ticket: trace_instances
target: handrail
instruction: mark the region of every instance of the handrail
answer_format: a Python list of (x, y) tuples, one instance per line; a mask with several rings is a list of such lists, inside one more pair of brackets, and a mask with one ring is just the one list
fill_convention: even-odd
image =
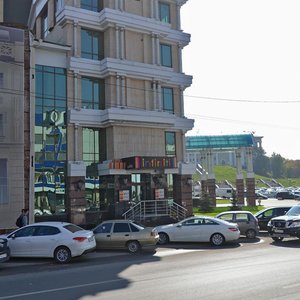
[(181, 220), (186, 217), (187, 209), (177, 203), (172, 199), (165, 199), (161, 200), (144, 200), (139, 202), (132, 207), (121, 215), (126, 219), (136, 220), (140, 221), (144, 220), (148, 217), (170, 216), (170, 217)]

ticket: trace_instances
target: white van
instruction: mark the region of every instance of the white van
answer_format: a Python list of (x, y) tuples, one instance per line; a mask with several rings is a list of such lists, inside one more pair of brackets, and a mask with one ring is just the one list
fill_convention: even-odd
[(231, 188), (216, 188), (216, 197), (223, 198), (232, 198), (233, 193), (233, 189)]

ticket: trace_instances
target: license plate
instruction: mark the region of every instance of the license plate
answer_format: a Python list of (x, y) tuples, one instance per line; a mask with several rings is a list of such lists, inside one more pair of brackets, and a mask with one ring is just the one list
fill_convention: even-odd
[(89, 238), (88, 239), (89, 242), (93, 242), (94, 240), (94, 236)]
[(7, 256), (7, 254), (5, 253), (0, 255), (0, 259), (8, 257)]
[(285, 231), (281, 230), (277, 230), (279, 229), (273, 231), (276, 233), (283, 233)]

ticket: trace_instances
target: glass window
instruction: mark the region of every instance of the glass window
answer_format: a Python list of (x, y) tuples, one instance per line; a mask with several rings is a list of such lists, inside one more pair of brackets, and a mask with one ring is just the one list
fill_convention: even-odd
[(173, 89), (171, 88), (162, 87), (162, 96), (163, 106), (163, 110), (172, 113), (174, 113), (174, 108), (173, 93)]
[(175, 132), (166, 132), (165, 135), (165, 139), (166, 155), (169, 156), (175, 156), (176, 154), (176, 137)]
[(103, 0), (81, 0), (81, 8), (84, 9), (97, 12), (101, 11), (103, 8)]
[(94, 232), (97, 233), (109, 233), (111, 232), (112, 224), (113, 223), (103, 223), (105, 224), (100, 224), (95, 230)]
[(49, 226), (38, 226), (35, 231), (34, 234), (34, 236), (44, 236), (55, 235), (59, 233), (60, 233), (60, 231), (57, 227)]
[(4, 86), (4, 74), (2, 73), (0, 73), (0, 88), (3, 88)]
[(129, 224), (127, 223), (115, 223), (114, 225), (113, 232), (115, 233), (126, 232), (130, 232)]
[(33, 236), (36, 229), (36, 226), (28, 226), (30, 227), (26, 227), (19, 230), (13, 234), (7, 237), (11, 237), (13, 235), (16, 237), (24, 237)]
[(66, 124), (67, 90), (66, 70), (62, 68), (58, 68), (46, 66), (36, 65), (35, 71), (36, 86), (35, 123), (35, 207), (36, 211), (41, 211), (42, 215), (61, 214), (65, 214), (65, 177), (66, 167), (67, 139)]
[(83, 128), (83, 159), (87, 165), (89, 165), (93, 163), (99, 162), (99, 129)]
[(49, 31), (48, 28), (48, 11), (46, 10), (42, 13), (41, 18), (41, 37), (44, 38), (48, 35)]
[(63, 1), (65, 0), (56, 0), (55, 5), (55, 11), (57, 12), (61, 10), (63, 6)]
[(219, 217), (219, 218), (226, 221), (232, 221), (233, 219), (233, 214), (224, 214)]
[(166, 3), (160, 2), (159, 3), (159, 15), (160, 21), (167, 23), (170, 23), (170, 5)]
[(0, 204), (7, 204), (9, 199), (8, 198), (8, 188), (7, 169), (7, 159), (0, 159)]
[(98, 60), (104, 59), (103, 58), (104, 51), (103, 48), (103, 34), (102, 32), (85, 29), (81, 28), (81, 57), (89, 59)]
[(199, 218), (193, 218), (195, 219), (191, 219), (183, 222), (182, 225), (185, 226), (201, 225), (203, 221), (203, 219)]
[(104, 81), (99, 79), (83, 77), (81, 80), (82, 88), (81, 87), (82, 93), (82, 106), (83, 108), (94, 109), (104, 109), (105, 105), (104, 104)]
[[(3, 114), (0, 114), (0, 136), (1, 138), (4, 134), (4, 119)], [(0, 99), (1, 101), (1, 97)]]
[(134, 225), (130, 223), (130, 226), (131, 232), (138, 232), (141, 230), (135, 226)]
[(84, 229), (79, 226), (72, 224), (67, 224), (69, 225), (65, 225), (64, 228), (69, 231), (73, 233), (84, 230)]
[(248, 221), (249, 217), (248, 219), (248, 214), (241, 213), (237, 213), (236, 216), (236, 221)]
[(161, 65), (167, 67), (172, 67), (172, 47), (170, 45), (162, 44), (160, 46), (161, 61)]

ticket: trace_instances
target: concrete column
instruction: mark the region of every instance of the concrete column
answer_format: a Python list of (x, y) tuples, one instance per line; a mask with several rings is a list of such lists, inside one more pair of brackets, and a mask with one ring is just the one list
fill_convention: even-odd
[(159, 65), (161, 64), (160, 59), (160, 44), (159, 37), (160, 36), (156, 35), (156, 64)]
[(176, 7), (176, 18), (177, 22), (176, 26), (177, 30), (181, 30), (181, 23), (180, 12), (180, 8), (181, 8), (179, 4), (177, 2)]
[(120, 77), (118, 74), (116, 77), (116, 96), (117, 100), (116, 98), (117, 107), (121, 106), (120, 91)]
[(247, 148), (246, 152), (247, 162), (247, 176), (246, 180), (247, 190), (247, 204), (250, 206), (256, 206), (255, 184), (255, 176), (253, 170), (253, 157), (252, 148)]
[(115, 0), (115, 8), (116, 10), (119, 9), (119, 0)]
[(119, 8), (122, 12), (124, 9), (124, 0), (119, 0)]
[(76, 108), (80, 108), (79, 100), (78, 99), (78, 74), (76, 73), (74, 73), (74, 100), (73, 104), (74, 106), (72, 107)]
[(159, 82), (157, 85), (157, 92), (158, 98), (157, 96), (158, 100), (158, 108), (161, 112), (163, 110), (162, 99), (162, 90), (161, 85)]
[(125, 41), (124, 34), (125, 36), (124, 32), (124, 28), (122, 27), (120, 30), (120, 39), (121, 37), (120, 45), (121, 43), (120, 47), (121, 53), (120, 58), (123, 59), (125, 58), (125, 46), (124, 39)]
[(116, 39), (116, 58), (119, 59), (120, 57), (120, 36), (119, 27), (117, 26), (115, 27)]
[(156, 20), (159, 20), (159, 13), (158, 0), (154, 0), (154, 16)]
[(125, 84), (125, 80), (126, 80), (124, 76), (122, 76), (121, 79), (121, 106), (126, 106), (126, 99)]
[(154, 18), (154, 9), (155, 11), (154, 6), (154, 0), (149, 0), (151, 1), (150, 4), (150, 9), (151, 13), (150, 11), (150, 17), (153, 18)]
[(239, 149), (235, 151), (236, 159), (237, 170), (236, 189), (236, 197), (238, 204), (244, 205), (244, 196), (245, 198), (244, 191), (244, 182), (242, 170), (241, 159), (241, 150)]
[[(73, 42), (74, 40), (73, 47), (73, 53), (74, 57), (79, 57), (78, 50), (78, 44), (79, 46), (78, 39), (78, 22), (76, 21), (74, 21), (73, 28)], [(80, 43), (81, 45), (81, 40)]]
[(182, 46), (179, 42), (177, 46), (178, 52), (178, 69), (181, 74), (182, 71)]
[(184, 88), (183, 86), (180, 86), (179, 92), (180, 102), (180, 116), (183, 117), (184, 117), (184, 98), (183, 94)]
[(77, 124), (75, 124), (74, 127), (74, 160), (77, 161), (79, 160), (78, 151), (78, 129), (79, 125)]
[(156, 64), (156, 47), (155, 38), (155, 34), (153, 33), (151, 34), (152, 50), (152, 64)]
[(153, 80), (152, 83), (153, 99), (153, 107), (155, 111), (157, 108), (157, 94), (156, 85), (156, 81)]

